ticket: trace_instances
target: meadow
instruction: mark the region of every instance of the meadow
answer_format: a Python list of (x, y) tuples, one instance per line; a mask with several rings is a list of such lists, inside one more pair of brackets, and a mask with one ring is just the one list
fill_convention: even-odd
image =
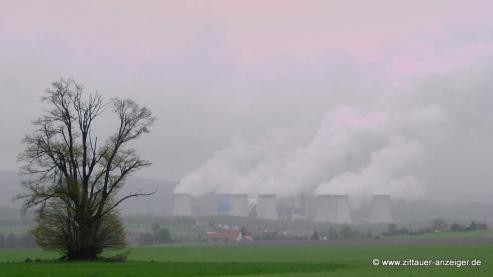
[[(72, 276), (76, 277), (95, 276), (254, 276), (277, 277), (354, 276), (493, 276), (493, 245), (312, 245), (175, 245), (156, 246), (128, 248), (128, 261), (123, 263), (99, 262), (78, 262), (60, 263), (56, 262), (40, 263), (24, 263), (24, 258), (54, 258), (56, 254), (33, 249), (0, 250), (0, 276)], [(381, 259), (465, 259), (469, 260), (478, 259), (482, 261), (482, 266), (466, 266), (458, 268), (454, 266), (374, 266), (371, 261), (376, 258)], [(106, 255), (113, 255), (120, 252), (111, 252)]]

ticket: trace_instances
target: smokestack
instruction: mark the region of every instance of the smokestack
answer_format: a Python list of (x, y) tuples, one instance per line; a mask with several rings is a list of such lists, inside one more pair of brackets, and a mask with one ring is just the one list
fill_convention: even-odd
[(191, 202), (191, 198), (190, 194), (182, 193), (176, 193), (174, 194), (173, 209), (173, 214), (179, 216), (190, 216), (192, 215)]
[(277, 202), (276, 195), (272, 194), (265, 194), (263, 195), (259, 195), (258, 200), (257, 212), (259, 218), (268, 219), (272, 219), (274, 220), (278, 218), (277, 209)]
[(376, 195), (373, 195), (372, 205), (371, 206), (370, 223), (393, 223), (392, 219), (390, 207), (390, 196), (385, 194), (380, 194)]
[(317, 208), (315, 220), (319, 222), (329, 222), (341, 224), (350, 224), (351, 220), (349, 211), (348, 196), (346, 195), (317, 195)]

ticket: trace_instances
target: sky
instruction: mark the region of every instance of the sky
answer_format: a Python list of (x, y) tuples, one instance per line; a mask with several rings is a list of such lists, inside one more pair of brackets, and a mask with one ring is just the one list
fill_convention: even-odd
[(84, 85), (87, 92), (99, 92), (108, 99), (115, 96), (128, 97), (150, 108), (158, 119), (149, 134), (136, 145), (142, 157), (153, 162), (153, 166), (139, 173), (143, 177), (179, 181), (178, 190), (189, 191), (199, 195), (212, 191), (258, 193), (279, 193), (287, 196), (303, 191), (322, 193), (346, 193), (362, 198), (373, 193), (390, 193), (399, 198), (426, 198), (454, 201), (463, 200), (493, 203), (493, 139), (493, 97), (491, 75), (493, 69), (493, 3), (485, 1), (117, 1), (0, 1), (0, 128), (0, 170), (18, 171), (17, 154), (22, 151), (21, 138), (32, 130), (30, 124), (45, 108), (39, 101), (45, 89), (58, 78), (73, 78)]

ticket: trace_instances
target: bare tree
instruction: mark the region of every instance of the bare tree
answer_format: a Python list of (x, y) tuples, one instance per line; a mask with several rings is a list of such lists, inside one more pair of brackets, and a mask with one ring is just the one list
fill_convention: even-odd
[[(22, 173), (31, 177), (23, 185), (27, 191), (17, 198), (24, 199), (24, 211), (34, 208), (37, 212), (37, 224), (33, 230), (36, 240), (40, 246), (47, 249), (61, 251), (67, 259), (95, 259), (106, 248), (121, 247), (125, 245), (125, 234), (118, 213), (118, 206), (127, 199), (153, 194), (139, 191), (126, 195), (118, 195), (120, 190), (124, 184), (127, 177), (139, 169), (151, 165), (148, 161), (142, 160), (134, 149), (130, 148), (129, 144), (149, 132), (149, 127), (155, 119), (147, 108), (141, 107), (131, 100), (114, 98), (109, 102), (105, 102), (102, 96), (96, 93), (84, 96), (83, 87), (73, 80), (62, 79), (53, 83), (51, 88), (46, 91), (42, 101), (49, 104), (50, 109), (42, 114), (40, 118), (33, 122), (35, 130), (24, 138), (25, 149), (19, 156), (19, 160), (23, 162)], [(117, 115), (117, 122), (113, 125), (115, 132), (103, 141), (95, 133), (94, 123), (109, 108)]]

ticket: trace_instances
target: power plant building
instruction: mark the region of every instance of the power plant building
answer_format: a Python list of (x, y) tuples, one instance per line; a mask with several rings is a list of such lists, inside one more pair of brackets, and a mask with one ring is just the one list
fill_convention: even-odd
[(340, 224), (350, 224), (351, 220), (349, 208), (348, 197), (347, 195), (317, 195), (316, 202), (317, 206), (315, 218), (315, 221), (320, 222), (328, 222)]
[(392, 218), (390, 204), (391, 203), (390, 196), (385, 194), (379, 194), (377, 195), (373, 195), (371, 207), (370, 222), (371, 223), (393, 223)]
[(218, 214), (223, 215), (239, 216), (243, 217), (248, 215), (248, 209), (247, 194), (220, 194), (218, 201)]
[(272, 194), (263, 194), (258, 196), (257, 216), (260, 218), (265, 219), (269, 219), (273, 220), (278, 219), (277, 204), (277, 200), (276, 195)]

